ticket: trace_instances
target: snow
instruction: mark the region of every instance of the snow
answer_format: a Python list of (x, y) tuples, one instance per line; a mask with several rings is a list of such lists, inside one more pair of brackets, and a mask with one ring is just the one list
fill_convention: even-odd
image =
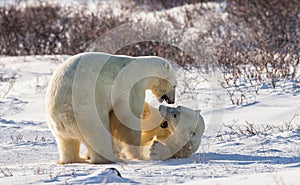
[[(266, 185), (273, 184), (287, 184), (291, 185), (294, 184), (294, 185), (299, 183), (299, 181), (296, 177), (298, 173), (299, 175), (299, 170), (289, 170), (282, 172), (278, 172), (259, 174), (243, 175), (232, 177), (234, 178), (225, 178), (219, 179), (207, 180), (201, 181), (201, 184), (205, 185), (209, 184), (210, 185), (216, 185), (220, 184), (225, 185), (245, 185), (262, 184)], [(198, 184), (196, 183), (190, 182), (186, 184)]]
[[(194, 85), (198, 91), (195, 97), (187, 93), (180, 94), (177, 99), (181, 104), (195, 108), (201, 108), (203, 116), (206, 122), (206, 128), (200, 148), (192, 157), (183, 159), (174, 159), (163, 161), (133, 161), (128, 163), (108, 164), (103, 165), (81, 164), (57, 165), (58, 152), (55, 140), (48, 128), (45, 120), (44, 105), (45, 90), (53, 71), (69, 56), (28, 56), (24, 57), (0, 57), (0, 79), (5, 79), (0, 82), (0, 184), (97, 184), (101, 183), (114, 184), (175, 184), (179, 183), (190, 184), (300, 184), (300, 179), (295, 177), (300, 171), (300, 130), (295, 128), (300, 121), (300, 100), (299, 95), (268, 88), (262, 89), (257, 97), (255, 103), (242, 106), (233, 106), (220, 87), (212, 85), (209, 78), (197, 84), (192, 81), (189, 85)], [(261, 133), (254, 135), (246, 133), (235, 134), (223, 124), (233, 125), (239, 128), (247, 127), (247, 122), (253, 124)], [(179, 83), (190, 76), (178, 71)], [(294, 129), (284, 129), (288, 122), (294, 127)], [(267, 125), (273, 125), (274, 129), (264, 130)], [(111, 168), (117, 169), (120, 173), (120, 177)], [(155, 103), (149, 95), (148, 101)], [(216, 94), (223, 101), (215, 99)], [(200, 75), (197, 79), (205, 79)], [(182, 83), (178, 88), (182, 90)]]

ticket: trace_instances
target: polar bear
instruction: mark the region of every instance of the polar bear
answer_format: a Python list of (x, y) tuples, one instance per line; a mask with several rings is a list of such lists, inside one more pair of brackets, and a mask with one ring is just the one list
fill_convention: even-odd
[(174, 71), (171, 64), (165, 60), (159, 57), (133, 57), (113, 55), (95, 52), (77, 54), (71, 57), (60, 66), (53, 75), (49, 83), (46, 94), (46, 116), (48, 125), (57, 142), (60, 156), (59, 164), (83, 162), (87, 160), (79, 156), (81, 142), (86, 145), (91, 163), (107, 163), (119, 161), (119, 157), (114, 152), (110, 130), (109, 114), (113, 111), (114, 113), (123, 124), (130, 128), (124, 137), (132, 140), (133, 144), (128, 150), (132, 158), (138, 158), (140, 150), (139, 145), (141, 140), (140, 135), (141, 125), (140, 120), (143, 112), (143, 108), (145, 100), (145, 90), (151, 90), (161, 103), (164, 99), (167, 103), (174, 103), (175, 99), (175, 88), (177, 83)]
[(200, 145), (202, 136), (205, 129), (205, 125), (204, 120), (200, 113), (200, 110), (194, 110), (184, 106), (179, 106), (175, 108), (162, 105), (158, 108), (163, 118), (168, 121), (169, 125), (175, 127), (175, 128), (172, 134), (164, 139), (154, 140), (151, 146), (149, 160), (162, 160), (172, 158), (185, 158), (190, 156), (194, 154), (198, 149)]
[[(140, 160), (159, 160), (171, 158), (179, 158), (188, 157), (195, 153), (199, 147), (205, 127), (203, 118), (200, 114), (200, 110), (194, 110), (187, 107), (181, 106), (175, 108), (162, 105), (157, 109), (145, 103), (144, 108), (143, 118), (141, 122), (142, 124), (141, 141), (140, 146), (142, 147), (142, 151), (139, 157)], [(119, 121), (112, 111), (110, 115), (111, 126), (111, 130), (114, 140), (115, 147), (119, 154), (119, 157), (125, 160), (130, 160), (126, 155), (126, 144), (131, 145), (133, 142), (126, 139), (123, 134), (128, 132), (128, 128)]]

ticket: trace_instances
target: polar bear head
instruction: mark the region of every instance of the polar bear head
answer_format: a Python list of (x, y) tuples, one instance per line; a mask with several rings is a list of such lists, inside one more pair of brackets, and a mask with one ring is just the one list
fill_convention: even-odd
[[(167, 61), (163, 59), (158, 57), (154, 57), (152, 60), (152, 57), (150, 62), (151, 62), (155, 68), (156, 72), (159, 75), (148, 78), (147, 89), (151, 90), (152, 94), (156, 96), (158, 98), (159, 102), (161, 102), (165, 100), (168, 104), (172, 104), (175, 103), (175, 90), (177, 83), (176, 76), (173, 68), (171, 64)], [(152, 69), (148, 69), (146, 70), (150, 70)]]
[(144, 106), (144, 110), (141, 121), (141, 130), (142, 128), (141, 137), (141, 145), (149, 145), (154, 139), (162, 140), (170, 136), (174, 131), (175, 125), (174, 126), (172, 125), (162, 117), (158, 109), (153, 107), (147, 103), (145, 102)]
[(155, 95), (160, 103), (164, 101), (169, 104), (174, 104), (175, 102), (175, 95), (176, 81), (172, 82), (168, 81), (164, 79), (159, 78), (155, 77), (157, 78), (152, 78), (152, 82), (156, 81), (155, 83), (156, 85), (152, 87), (151, 91), (153, 95)]
[(203, 118), (200, 114), (200, 110), (194, 110), (187, 107), (181, 106), (175, 107), (177, 108), (161, 105), (160, 104), (159, 111), (164, 120), (168, 123), (169, 127), (174, 127), (172, 135), (161, 141), (163, 143), (171, 150), (173, 157), (187, 157), (191, 155), (198, 150), (205, 127)]

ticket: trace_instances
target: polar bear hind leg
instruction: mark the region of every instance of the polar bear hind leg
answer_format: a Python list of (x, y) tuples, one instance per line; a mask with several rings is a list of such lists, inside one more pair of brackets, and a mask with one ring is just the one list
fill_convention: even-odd
[(87, 161), (79, 156), (80, 150), (80, 140), (71, 138), (67, 138), (60, 136), (56, 136), (56, 139), (60, 154), (60, 159), (58, 162), (59, 164), (78, 163), (83, 163)]

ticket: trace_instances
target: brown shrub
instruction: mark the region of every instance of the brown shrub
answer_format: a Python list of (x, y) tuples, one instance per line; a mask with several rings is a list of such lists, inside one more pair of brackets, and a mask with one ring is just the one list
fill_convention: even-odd
[[(210, 65), (212, 56), (204, 51), (207, 45), (212, 49), (214, 55), (223, 74), (223, 85), (233, 104), (243, 104), (252, 103), (262, 86), (269, 86), (275, 88), (283, 82), (293, 82), (293, 92), (299, 92), (300, 80), (298, 69), (300, 60), (299, 56), (300, 48), (300, 0), (269, 0), (265, 1), (255, 0), (248, 1), (238, 0), (230, 0), (226, 1), (216, 0), (161, 1), (155, 0), (137, 0), (131, 6), (122, 6), (120, 15), (116, 16), (110, 15), (114, 7), (107, 8), (104, 13), (99, 11), (90, 14), (86, 7), (78, 9), (40, 2), (33, 6), (28, 5), (24, 8), (20, 8), (16, 5), (0, 7), (0, 55), (72, 54), (87, 51), (93, 42), (104, 34), (117, 27), (132, 20), (131, 13), (148, 7), (146, 11), (156, 11), (189, 4), (208, 2), (221, 2), (226, 5), (224, 12), (228, 15), (226, 19), (213, 17), (206, 22), (212, 24), (204, 31), (201, 26), (196, 28), (198, 18), (207, 15), (212, 15), (215, 10), (202, 6), (190, 9), (184, 8), (183, 14), (185, 22), (183, 26), (184, 30), (191, 28), (200, 30), (192, 36), (186, 33), (185, 37), (179, 38), (181, 45), (191, 53), (187, 53), (176, 47), (156, 40), (133, 43), (120, 49), (116, 53), (134, 56), (149, 55), (154, 55), (169, 59), (184, 67), (204, 65)], [(159, 14), (172, 24), (177, 17), (167, 14)], [(155, 29), (154, 33), (160, 34), (160, 27), (155, 25), (146, 29)], [(119, 39), (128, 35), (124, 30), (124, 35), (117, 35)], [(142, 25), (139, 32), (144, 33)], [(281, 88), (287, 88), (284, 84)]]
[(121, 24), (125, 18), (119, 18), (127, 16), (123, 15), (119, 17), (101, 17), (98, 15), (86, 13), (83, 11), (76, 11), (69, 7), (64, 7), (57, 5), (38, 2), (39, 4), (35, 6), (27, 6), (24, 8), (19, 8), (14, 5), (7, 7), (0, 7), (0, 55), (25, 55), (48, 54), (73, 54), (85, 51), (91, 42), (97, 38), (102, 34)]

